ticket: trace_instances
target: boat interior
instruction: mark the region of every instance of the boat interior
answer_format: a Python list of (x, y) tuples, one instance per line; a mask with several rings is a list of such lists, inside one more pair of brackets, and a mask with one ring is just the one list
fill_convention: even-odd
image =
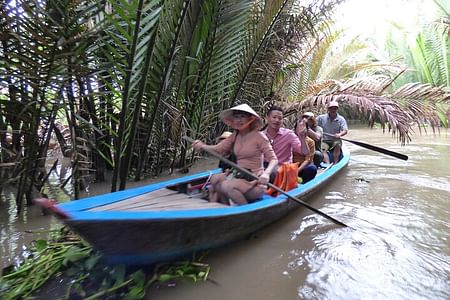
[(109, 204), (89, 209), (89, 211), (152, 211), (175, 210), (206, 209), (223, 207), (227, 207), (229, 206), (216, 202), (209, 202), (203, 188), (205, 184), (206, 179), (203, 179), (202, 182), (199, 181), (172, 186), (165, 187), (157, 190), (129, 198), (124, 200)]
[[(203, 209), (230, 207), (227, 205), (216, 202), (209, 202), (207, 199), (207, 192), (204, 188), (208, 178), (199, 178), (194, 181), (187, 183), (183, 183), (171, 186), (164, 187), (151, 192), (146, 193), (123, 200), (89, 209), (88, 211), (151, 211), (180, 210)], [(319, 169), (317, 175), (324, 172), (327, 169)]]

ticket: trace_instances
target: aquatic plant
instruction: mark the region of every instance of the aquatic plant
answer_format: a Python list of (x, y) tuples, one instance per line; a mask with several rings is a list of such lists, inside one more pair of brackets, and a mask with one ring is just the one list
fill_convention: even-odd
[[(210, 267), (193, 258), (193, 261), (187, 261), (161, 264), (149, 269), (137, 269), (129, 270), (123, 265), (109, 265), (103, 262), (101, 255), (97, 252), (87, 243), (63, 227), (54, 231), (49, 240), (35, 240), (29, 250), (29, 254), (21, 264), (4, 269), (0, 278), (0, 298), (8, 300), (17, 299), (26, 299), (46, 292), (53, 285), (57, 284), (59, 291), (63, 292), (62, 299), (80, 298), (85, 299), (142, 299), (145, 295), (146, 289), (154, 284), (172, 284), (176, 281), (187, 279), (194, 282), (207, 280)], [(61, 282), (68, 282), (63, 288), (59, 287)]]

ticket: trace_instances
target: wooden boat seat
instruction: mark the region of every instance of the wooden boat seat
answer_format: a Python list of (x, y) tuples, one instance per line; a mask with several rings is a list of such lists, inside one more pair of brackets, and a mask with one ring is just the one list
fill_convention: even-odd
[(206, 201), (208, 200), (201, 199), (199, 194), (191, 196), (186, 194), (171, 190), (167, 188), (163, 188), (158, 190), (143, 194), (113, 203), (92, 208), (87, 211), (150, 211), (173, 210), (205, 209), (222, 207), (227, 207), (229, 206), (219, 203)]

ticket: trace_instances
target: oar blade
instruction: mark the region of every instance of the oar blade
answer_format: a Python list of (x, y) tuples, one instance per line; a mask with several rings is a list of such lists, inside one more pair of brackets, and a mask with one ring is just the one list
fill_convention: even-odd
[[(408, 160), (408, 156), (403, 154), (386, 149), (376, 146), (362, 142), (346, 139), (341, 137), (340, 139), (368, 149), (374, 151), (382, 153), (391, 156), (404, 160)], [(326, 133), (323, 134), (325, 135), (333, 137), (334, 137), (334, 135)]]
[(408, 156), (403, 154), (386, 149), (376, 146), (361, 142), (352, 140), (344, 139), (342, 139), (346, 141), (365, 148), (391, 156), (404, 160), (408, 160)]

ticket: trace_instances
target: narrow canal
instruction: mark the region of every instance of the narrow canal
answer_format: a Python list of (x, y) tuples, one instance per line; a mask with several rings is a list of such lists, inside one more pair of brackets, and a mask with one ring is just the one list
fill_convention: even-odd
[[(410, 158), (406, 162), (347, 143), (352, 155), (349, 166), (328, 186), (324, 188), (310, 200), (310, 204), (353, 228), (342, 228), (319, 216), (301, 207), (284, 219), (257, 233), (249, 239), (209, 253), (206, 260), (211, 266), (210, 280), (196, 284), (179, 282), (176, 286), (153, 288), (148, 291), (148, 299), (293, 299), (450, 299), (450, 170), (450, 136), (444, 132), (437, 136), (430, 134), (413, 136), (413, 142), (401, 148), (389, 134), (384, 134), (379, 130), (353, 126), (347, 138), (364, 142), (406, 154)], [(15, 261), (18, 254), (38, 235), (30, 233), (57, 226), (58, 222), (49, 216), (42, 216), (39, 210), (32, 207), (24, 214), (17, 216), (13, 213), (12, 194), (7, 194), (0, 200), (0, 246), (1, 268)], [(108, 187), (95, 187), (95, 193), (108, 191)]]

